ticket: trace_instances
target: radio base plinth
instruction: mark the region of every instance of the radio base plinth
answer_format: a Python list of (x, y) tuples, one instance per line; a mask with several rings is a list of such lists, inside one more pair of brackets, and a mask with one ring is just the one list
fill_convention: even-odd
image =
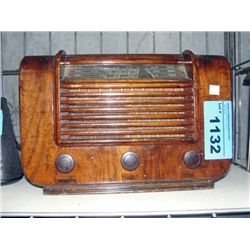
[(60, 184), (45, 186), (43, 188), (43, 193), (47, 195), (61, 195), (82, 194), (97, 194), (112, 193), (116, 193), (151, 192), (169, 191), (186, 190), (191, 190), (210, 189), (214, 188), (214, 182), (208, 181), (197, 181), (189, 182), (182, 181), (180, 182), (150, 182), (144, 183), (146, 182), (130, 183), (109, 183), (87, 184)]

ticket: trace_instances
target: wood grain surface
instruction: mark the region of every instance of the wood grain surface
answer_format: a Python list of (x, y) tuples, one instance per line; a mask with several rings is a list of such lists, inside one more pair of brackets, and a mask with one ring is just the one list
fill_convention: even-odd
[[(201, 183), (200, 187), (211, 187), (213, 182), (223, 177), (229, 169), (231, 160), (204, 160), (204, 125), (203, 102), (210, 100), (230, 100), (230, 68), (226, 58), (219, 56), (196, 56), (189, 52), (180, 55), (75, 55), (71, 56), (60, 52), (55, 57), (49, 56), (31, 56), (23, 58), (20, 69), (20, 113), (22, 160), (23, 169), (28, 180), (35, 185), (48, 188), (58, 184), (65, 187), (91, 185), (92, 192), (100, 192), (100, 184), (109, 192), (124, 191), (157, 191), (157, 184), (161, 190), (188, 188), (193, 189)], [(60, 67), (62, 63), (71, 64), (172, 64), (184, 63), (191, 79), (193, 103), (193, 116), (185, 121), (185, 126), (193, 122), (189, 141), (185, 136), (183, 140), (161, 140), (156, 137), (139, 140), (130, 140), (125, 137), (121, 140), (107, 139), (108, 143), (101, 140), (91, 143), (82, 141), (75, 144), (69, 140), (62, 140), (61, 126), (62, 122), (61, 110), (67, 103), (66, 99), (62, 105), (61, 92), (62, 84), (69, 87), (76, 86), (69, 80), (61, 83), (60, 72)], [(108, 130), (120, 134), (130, 134), (132, 128), (136, 135), (145, 134), (143, 130), (136, 130), (136, 126), (147, 127), (139, 123), (143, 120), (134, 121), (140, 111), (133, 110), (133, 106), (125, 106), (136, 101), (131, 95), (123, 105), (122, 115), (131, 115), (133, 122), (126, 120), (117, 122), (111, 117), (105, 127), (101, 127), (102, 123), (95, 121), (99, 128), (88, 122), (88, 118), (92, 119), (98, 110), (89, 109), (85, 120), (81, 123), (74, 123), (70, 122), (69, 126), (78, 127), (83, 128), (87, 126), (91, 134), (81, 129), (80, 134), (86, 136), (99, 134), (109, 135)], [(106, 81), (80, 81), (80, 88), (86, 88), (94, 84), (97, 89), (110, 85), (119, 84), (123, 87), (131, 88), (135, 84), (139, 89), (146, 84), (161, 88), (163, 84), (177, 84), (170, 80), (152, 80), (148, 79), (134, 80), (122, 80), (112, 81), (107, 79)], [(67, 174), (59, 172), (55, 165), (57, 157), (63, 154), (68, 154), (72, 156), (75, 164), (73, 170)], [(133, 171), (127, 171), (121, 165), (121, 156), (128, 151), (136, 153), (140, 160), (139, 167)], [(192, 150), (197, 151), (201, 156), (201, 163), (196, 169), (189, 168), (184, 164), (183, 157), (185, 153)], [(220, 87), (220, 94), (216, 96), (209, 95), (209, 87), (210, 83), (218, 83)], [(164, 115), (167, 108), (161, 105), (162, 110), (153, 110), (157, 113), (151, 113), (144, 107), (147, 114)], [(166, 133), (162, 128), (168, 125), (155, 122), (150, 127), (162, 126), (156, 134)], [(111, 109), (104, 110), (99, 107), (99, 111), (112, 115), (115, 111)], [(163, 92), (158, 98), (159, 104), (164, 104)], [(103, 108), (108, 107), (104, 100), (100, 95), (98, 100), (103, 102)], [(140, 102), (149, 93), (143, 92)], [(118, 103), (112, 106), (113, 109), (119, 108), (119, 98)], [(89, 96), (90, 104), (84, 103), (84, 105), (91, 105), (92, 92)], [(111, 94), (105, 93), (111, 100), (115, 97)], [(151, 103), (149, 98), (143, 105)], [(182, 92), (184, 97), (189, 92)], [(87, 192), (91, 190), (81, 188)]]

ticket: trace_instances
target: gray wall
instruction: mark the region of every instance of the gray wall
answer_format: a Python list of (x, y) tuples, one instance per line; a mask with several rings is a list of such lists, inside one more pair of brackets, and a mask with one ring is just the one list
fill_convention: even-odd
[[(235, 150), (236, 148), (235, 157), (236, 163), (245, 166), (247, 161), (248, 138), (249, 114), (249, 104), (250, 88), (247, 86), (242, 86), (242, 82), (245, 76), (246, 75), (241, 75), (236, 77), (236, 103), (239, 103), (236, 106), (236, 137)], [(250, 60), (250, 32), (236, 32), (236, 65), (247, 60)], [(243, 66), (244, 67), (250, 66), (249, 63)]]
[[(0, 78), (0, 99), (2, 96), (2, 62), (1, 58), (2, 60), (1, 49), (0, 51), (0, 75), (1, 73)], [(2, 172), (2, 156), (1, 141), (1, 137), (0, 139), (0, 181), (2, 178), (1, 179)], [(2, 198), (1, 187), (0, 189), (0, 202), (1, 204)], [(1, 33), (0, 35), (0, 49), (1, 47)], [(0, 204), (0, 209), (1, 209), (1, 205)]]
[[(2, 32), (0, 43), (0, 73), (4, 73), (0, 79), (0, 93), (8, 99), (8, 103), (10, 108), (16, 135), (18, 140), (20, 140), (19, 129), (19, 109), (18, 86), (18, 75), (11, 75), (7, 72), (18, 70), (21, 59), (26, 55), (53, 55), (63, 48), (69, 54), (82, 54), (137, 53), (180, 53), (187, 49), (191, 50), (197, 54), (209, 54), (224, 55), (225, 51), (224, 46), (224, 32)], [(247, 140), (249, 103), (249, 88), (240, 85), (244, 76), (237, 78), (237, 90), (236, 92), (237, 100), (241, 105), (237, 106), (236, 141), (236, 159), (240, 164), (245, 165), (247, 154)], [(236, 32), (236, 63), (250, 59), (250, 32)]]
[(17, 70), (22, 57), (26, 55), (53, 55), (63, 48), (69, 54), (79, 53), (77, 54), (124, 53), (180, 53), (185, 50), (189, 49), (198, 54), (213, 54), (224, 55), (224, 32), (2, 32), (1, 36), (2, 69), (5, 74), (2, 78), (3, 80), (3, 94), (8, 100), (11, 111), (15, 132), (19, 141), (19, 116), (18, 83), (18, 76), (12, 75), (8, 75), (6, 71)]

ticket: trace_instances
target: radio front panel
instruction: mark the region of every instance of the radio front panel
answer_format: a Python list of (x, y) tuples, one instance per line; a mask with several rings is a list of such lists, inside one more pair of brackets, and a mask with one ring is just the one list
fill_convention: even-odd
[[(175, 189), (191, 189), (212, 187), (214, 182), (227, 174), (231, 160), (230, 150), (231, 124), (230, 68), (226, 58), (219, 56), (195, 56), (190, 50), (178, 55), (68, 55), (61, 50), (56, 56), (41, 56), (25, 57), (21, 63), (20, 74), (20, 96), (22, 159), (24, 171), (30, 182), (42, 187), (46, 190), (66, 190), (69, 194), (79, 189), (85, 193), (151, 191)], [(203, 107), (218, 115), (212, 117)], [(208, 126), (211, 120), (214, 127)]]

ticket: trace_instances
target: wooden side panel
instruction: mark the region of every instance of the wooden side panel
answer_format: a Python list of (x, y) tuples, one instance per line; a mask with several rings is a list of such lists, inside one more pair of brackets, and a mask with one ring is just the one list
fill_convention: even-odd
[[(198, 61), (200, 77), (199, 76), (200, 84), (200, 90), (199, 88), (200, 96), (200, 117), (199, 115), (200, 123), (200, 134), (203, 138), (202, 143), (204, 143), (204, 107), (203, 105), (204, 101), (208, 101), (231, 100), (230, 75), (230, 66), (226, 58), (222, 57), (217, 57), (213, 58), (206, 56), (203, 57), (201, 56)], [(214, 168), (219, 168), (217, 172), (224, 171), (224, 176), (229, 169), (232, 160), (205, 160), (207, 166), (209, 166), (207, 170), (210, 175), (210, 171), (214, 171), (213, 167)], [(220, 93), (218, 96), (210, 95), (209, 90), (209, 85), (215, 82), (220, 85)]]

